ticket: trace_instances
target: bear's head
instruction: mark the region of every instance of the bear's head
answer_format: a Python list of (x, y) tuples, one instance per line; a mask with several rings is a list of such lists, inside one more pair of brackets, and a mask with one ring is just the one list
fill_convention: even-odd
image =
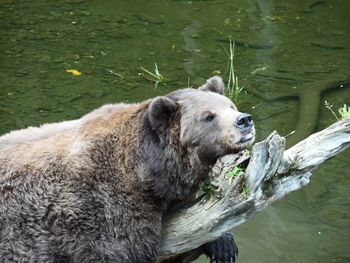
[(222, 79), (216, 76), (207, 80), (206, 83), (197, 89), (184, 89), (176, 91), (164, 97), (158, 97), (153, 100), (150, 106), (150, 122), (154, 129), (161, 137), (174, 132), (169, 131), (169, 126), (174, 127), (173, 122), (177, 121), (179, 125), (176, 129), (179, 143), (188, 152), (199, 160), (204, 165), (212, 165), (220, 157), (227, 154), (237, 152), (252, 144), (255, 138), (255, 133), (254, 124), (251, 116), (246, 113), (239, 112), (236, 106), (227, 97), (223, 96), (225, 88)]

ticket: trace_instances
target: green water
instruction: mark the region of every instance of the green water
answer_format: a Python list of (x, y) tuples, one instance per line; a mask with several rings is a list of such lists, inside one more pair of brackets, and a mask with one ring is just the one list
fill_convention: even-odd
[[(235, 39), (235, 65), (240, 84), (247, 92), (240, 95), (238, 103), (240, 108), (254, 115), (259, 141), (276, 129), (283, 136), (296, 129), (295, 134), (287, 138), (290, 146), (313, 132), (331, 124), (335, 119), (324, 106), (324, 100), (329, 101), (337, 109), (345, 103), (350, 104), (350, 85), (338, 86), (340, 82), (348, 83), (350, 78), (350, 0), (303, 0), (177, 1), (29, 1), (0, 0), (0, 133), (44, 123), (76, 118), (105, 103), (138, 101), (166, 93), (179, 88), (199, 85), (212, 75), (220, 73), (227, 81), (228, 39)], [(234, 230), (235, 236), (240, 249), (239, 262), (350, 262), (350, 154), (349, 150), (330, 161), (315, 172), (308, 186), (271, 206)], [(154, 83), (141, 75), (140, 66), (154, 72), (155, 61), (165, 79), (156, 89)], [(73, 76), (67, 73), (67, 68), (81, 71), (82, 76)], [(197, 262), (209, 262), (203, 257)]]

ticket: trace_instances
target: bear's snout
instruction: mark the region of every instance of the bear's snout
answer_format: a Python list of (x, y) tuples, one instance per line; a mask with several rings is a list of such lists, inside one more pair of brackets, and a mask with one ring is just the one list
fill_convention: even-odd
[(252, 117), (252, 116), (246, 113), (243, 113), (237, 117), (235, 121), (236, 125), (242, 130), (247, 130), (251, 128), (254, 124)]

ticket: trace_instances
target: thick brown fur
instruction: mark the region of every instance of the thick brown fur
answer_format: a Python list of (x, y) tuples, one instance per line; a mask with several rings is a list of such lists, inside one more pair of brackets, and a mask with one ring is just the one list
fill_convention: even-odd
[[(250, 142), (244, 140), (248, 135), (254, 139), (254, 128), (243, 132), (234, 126), (234, 119), (240, 114), (230, 101), (215, 92), (215, 85), (221, 94), (222, 79), (215, 77), (199, 90), (186, 89), (137, 104), (128, 104), (106, 105), (78, 120), (46, 125), (13, 132), (0, 137), (0, 262), (154, 262), (158, 255), (162, 215), (172, 201), (181, 200), (197, 190), (200, 183), (207, 175), (210, 167), (219, 156), (245, 148)], [(203, 119), (212, 109), (212, 105), (216, 105), (217, 115), (228, 113), (233, 122), (221, 130), (232, 128), (224, 139), (213, 127), (220, 129), (220, 125), (228, 118), (224, 116), (216, 122), (215, 126), (205, 128), (208, 123)]]

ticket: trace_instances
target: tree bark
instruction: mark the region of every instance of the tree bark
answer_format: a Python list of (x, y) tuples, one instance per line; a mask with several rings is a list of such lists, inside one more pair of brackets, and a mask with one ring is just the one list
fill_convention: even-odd
[[(313, 170), (328, 159), (336, 155), (350, 146), (350, 118), (346, 118), (317, 133), (310, 136), (289, 149), (285, 151), (285, 139), (274, 132), (263, 141), (254, 145), (250, 157), (247, 151), (234, 155), (228, 155), (220, 158), (210, 172), (211, 183), (217, 187), (213, 195), (203, 197), (190, 207), (177, 211), (164, 219), (160, 255), (160, 261), (196, 248), (203, 244), (218, 238), (221, 234), (243, 223), (254, 214), (260, 211), (270, 204), (291, 192), (299, 189), (309, 183), (309, 179)], [(235, 177), (230, 177), (230, 172), (237, 166), (245, 167), (249, 161), (246, 170)]]

